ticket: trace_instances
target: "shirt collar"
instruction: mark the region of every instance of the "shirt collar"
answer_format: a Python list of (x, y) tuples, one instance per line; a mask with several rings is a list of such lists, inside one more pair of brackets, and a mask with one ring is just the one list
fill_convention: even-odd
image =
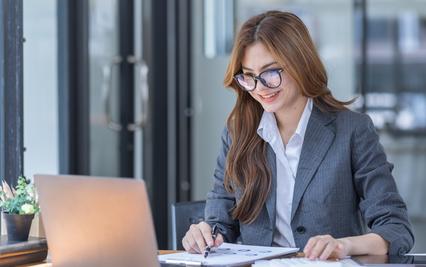
[(295, 134), (299, 135), (302, 139), (303, 141), (307, 127), (311, 113), (312, 113), (313, 103), (313, 102), (311, 98), (308, 98), (308, 99), (301, 117), (299, 121), (298, 125), (295, 131)]
[(257, 133), (261, 138), (267, 142), (271, 142), (274, 135), (278, 130), (276, 119), (273, 112), (268, 112), (264, 111), (261, 118), (257, 131)]

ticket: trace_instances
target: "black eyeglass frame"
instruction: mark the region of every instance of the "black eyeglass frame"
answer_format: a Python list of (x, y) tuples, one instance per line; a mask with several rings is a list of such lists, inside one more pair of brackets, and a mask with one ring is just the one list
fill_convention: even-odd
[[(245, 90), (246, 91), (252, 91), (256, 89), (257, 85), (257, 81), (259, 81), (266, 87), (272, 89), (278, 88), (282, 83), (282, 78), (281, 74), (283, 71), (283, 69), (281, 68), (276, 68), (272, 69), (268, 69), (260, 73), (256, 76), (252, 74), (245, 74), (241, 72), (234, 75), (234, 79), (241, 89)], [(280, 80), (279, 84), (277, 86), (273, 86), (273, 87), (267, 85), (266, 81), (260, 76), (267, 72), (278, 72)], [(253, 78), (254, 82), (254, 87), (251, 89), (249, 89), (240, 84), (237, 77), (241, 75), (247, 75)]]

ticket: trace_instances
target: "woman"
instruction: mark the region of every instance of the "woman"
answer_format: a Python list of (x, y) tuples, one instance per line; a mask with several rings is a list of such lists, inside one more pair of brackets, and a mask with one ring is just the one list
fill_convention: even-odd
[[(249, 19), (242, 27), (236, 39), (224, 81), (226, 87), (230, 87), (239, 95), (222, 136), (222, 146), (214, 176), (214, 187), (208, 195), (205, 212), (206, 221), (191, 226), (182, 241), (185, 249), (190, 252), (201, 253), (208, 247), (218, 246), (223, 242), (236, 242), (238, 238), (243, 244), (274, 246), (300, 247), (308, 258), (326, 258), (365, 254), (403, 254), (409, 251), (413, 245), (414, 239), (407, 217), (406, 207), (398, 192), (391, 172), (393, 167), (387, 160), (371, 120), (367, 115), (350, 111), (345, 107), (352, 102), (342, 102), (335, 99), (327, 87), (327, 75), (305, 26), (297, 16), (288, 12), (270, 11)], [(220, 232), (214, 241), (211, 232), (212, 225), (217, 225)]]

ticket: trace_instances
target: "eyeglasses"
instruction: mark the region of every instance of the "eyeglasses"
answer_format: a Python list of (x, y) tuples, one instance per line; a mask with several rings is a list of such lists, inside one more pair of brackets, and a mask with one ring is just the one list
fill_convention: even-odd
[(257, 81), (259, 81), (266, 87), (272, 89), (279, 87), (281, 85), (282, 81), (281, 73), (284, 69), (279, 68), (273, 69), (266, 70), (262, 72), (257, 76), (250, 74), (240, 73), (235, 75), (234, 78), (239, 85), (242, 89), (247, 91), (251, 91), (255, 89), (257, 85)]

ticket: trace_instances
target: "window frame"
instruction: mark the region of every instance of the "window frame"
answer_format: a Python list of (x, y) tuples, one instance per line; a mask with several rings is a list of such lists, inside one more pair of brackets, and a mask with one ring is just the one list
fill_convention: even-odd
[(4, 0), (0, 2), (0, 178), (4, 179), (12, 186), (16, 185), (18, 176), (22, 175), (24, 172), (23, 154), (25, 149), (23, 142), (23, 42), (25, 41), (23, 37), (23, 0)]

